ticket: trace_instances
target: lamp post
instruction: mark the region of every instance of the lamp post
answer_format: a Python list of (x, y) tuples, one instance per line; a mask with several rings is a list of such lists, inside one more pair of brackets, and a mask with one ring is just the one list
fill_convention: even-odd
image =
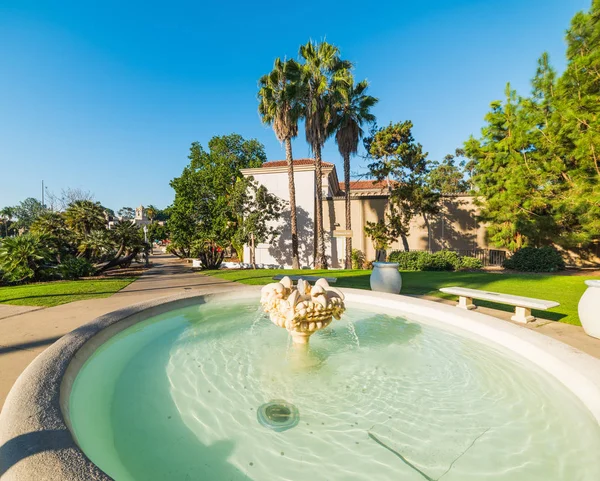
[(145, 246), (145, 250), (144, 254), (146, 267), (150, 266), (149, 265), (149, 251), (147, 246), (148, 244), (147, 236), (147, 232), (148, 230), (146, 225), (143, 226), (143, 227)]

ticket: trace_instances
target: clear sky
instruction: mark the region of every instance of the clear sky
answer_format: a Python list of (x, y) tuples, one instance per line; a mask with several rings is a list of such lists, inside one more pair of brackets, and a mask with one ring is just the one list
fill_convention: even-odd
[[(57, 194), (64, 187), (78, 187), (94, 192), (97, 200), (111, 208), (152, 204), (165, 208), (174, 198), (169, 183), (185, 166), (191, 141), (205, 143), (214, 135), (236, 132), (247, 138), (258, 138), (265, 146), (269, 160), (285, 158), (284, 151), (269, 128), (262, 125), (257, 113), (257, 78), (269, 71), (276, 56), (296, 57), (300, 43), (324, 39), (339, 46), (343, 57), (356, 63), (356, 77), (370, 80), (370, 93), (381, 100), (375, 110), (379, 125), (410, 119), (415, 124), (414, 135), (433, 159), (440, 159), (480, 129), (490, 102), (501, 97), (507, 80), (525, 95), (539, 56), (545, 49), (560, 72), (564, 67), (564, 33), (574, 12), (590, 7), (590, 0), (453, 0), (307, 1), (301, 2), (224, 0), (218, 1), (56, 0), (52, 1), (2, 0), (0, 4), (0, 206), (12, 205), (29, 196), (39, 197), (41, 179)], [(302, 133), (293, 145), (296, 158), (310, 155)], [(323, 159), (340, 164), (335, 142), (327, 142)], [(360, 171), (363, 162), (356, 158), (353, 170)]]

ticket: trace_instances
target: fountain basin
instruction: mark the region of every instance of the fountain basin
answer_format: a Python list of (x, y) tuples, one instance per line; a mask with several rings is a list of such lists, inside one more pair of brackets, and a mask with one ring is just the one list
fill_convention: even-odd
[[(106, 316), (68, 335), (40, 356), (21, 377), (7, 400), (0, 422), (0, 443), (10, 447), (1, 454), (0, 465), (8, 479), (108, 479), (108, 458), (125, 461), (115, 479), (154, 479), (140, 476), (146, 462), (165, 470), (172, 458), (191, 448), (190, 462), (205, 458), (213, 471), (197, 474), (191, 479), (223, 479), (213, 475), (247, 475), (249, 479), (266, 479), (264, 472), (294, 479), (321, 479), (317, 473), (327, 472), (330, 479), (387, 479), (387, 468), (407, 479), (424, 479), (420, 471), (434, 479), (441, 475), (462, 445), (476, 440), (471, 457), (464, 455), (444, 479), (481, 479), (482, 469), (499, 469), (503, 462), (514, 461), (509, 479), (533, 479), (530, 472), (514, 471), (519, 467), (552, 470), (542, 479), (564, 479), (563, 468), (583, 479), (597, 479), (597, 461), (586, 461), (589, 452), (597, 449), (600, 412), (599, 361), (536, 333), (493, 318), (426, 301), (363, 291), (345, 290), (349, 319), (334, 322), (334, 328), (315, 334), (311, 356), (287, 347), (287, 333), (264, 320), (256, 324), (254, 333), (250, 333), (252, 321), (259, 294), (251, 289), (228, 295), (181, 298), (141, 305)], [(272, 399), (284, 399), (297, 405), (302, 419), (296, 428), (277, 434), (256, 422), (256, 408)], [(176, 422), (178, 437), (153, 451), (147, 440), (160, 428), (168, 435)], [(544, 453), (554, 436), (564, 443), (563, 452)], [(156, 403), (159, 376), (165, 389), (161, 395), (170, 404)], [(95, 422), (103, 416), (110, 420), (104, 433)], [(523, 431), (531, 434), (532, 444), (522, 445)], [(170, 479), (184, 479), (189, 473), (171, 473)], [(352, 463), (352, 478), (341, 468)], [(40, 453), (31, 456), (31, 440)], [(93, 393), (100, 393), (112, 403), (105, 403)], [(259, 357), (256, 348), (262, 343), (265, 348)], [(577, 440), (568, 434), (577, 427)], [(60, 440), (60, 449), (48, 448)], [(147, 453), (147, 460), (132, 456)], [(567, 460), (576, 458), (579, 469)], [(55, 435), (30, 435), (46, 431)], [(357, 331), (358, 345), (350, 325)], [(247, 339), (256, 334), (255, 344)]]

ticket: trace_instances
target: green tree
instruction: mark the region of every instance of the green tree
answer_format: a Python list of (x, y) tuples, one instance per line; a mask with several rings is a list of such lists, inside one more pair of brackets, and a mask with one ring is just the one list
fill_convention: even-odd
[(135, 209), (125, 206), (120, 209), (117, 213), (121, 220), (130, 220), (134, 219), (135, 215)]
[(570, 225), (564, 226), (562, 243), (568, 245), (585, 245), (600, 237), (600, 136), (600, 0), (593, 0), (589, 12), (579, 12), (573, 18), (566, 36), (567, 46), (567, 67), (557, 83), (555, 105), (555, 127), (558, 139), (558, 155), (562, 160), (560, 173), (565, 182), (567, 193), (557, 197), (555, 204), (556, 216), (561, 219), (567, 219)]
[(237, 183), (233, 200), (236, 212), (240, 213), (241, 218), (238, 222), (235, 238), (238, 245), (248, 244), (250, 248), (250, 264), (256, 269), (256, 258), (255, 251), (257, 243), (272, 242), (280, 233), (275, 226), (277, 221), (281, 218), (285, 203), (276, 196), (268, 192), (266, 188), (250, 178), (241, 180)]
[(317, 43), (311, 41), (300, 47), (300, 56), (304, 61), (301, 69), (300, 88), (299, 94), (303, 104), (306, 139), (315, 155), (316, 195), (315, 223), (316, 245), (315, 269), (327, 268), (327, 260), (325, 254), (325, 246), (323, 222), (323, 212), (322, 159), (322, 148), (331, 132), (331, 126), (334, 116), (334, 101), (340, 88), (346, 87), (349, 76), (348, 72), (352, 67), (351, 63), (341, 59), (339, 49), (335, 46), (325, 42)]
[(373, 161), (369, 166), (371, 175), (381, 181), (386, 180), (389, 189), (390, 209), (387, 224), (392, 231), (401, 237), (405, 251), (409, 251), (408, 238), (410, 223), (414, 216), (421, 214), (429, 230), (429, 216), (439, 212), (439, 193), (435, 192), (427, 185), (428, 167), (427, 153), (423, 151), (421, 144), (416, 143), (412, 135), (413, 122), (405, 121), (377, 130), (372, 136), (365, 139), (365, 145)]
[(298, 248), (298, 239), (296, 205), (292, 145), (291, 140), (298, 135), (298, 121), (302, 115), (299, 92), (300, 66), (293, 60), (283, 61), (278, 57), (275, 61), (273, 70), (259, 79), (259, 112), (264, 123), (272, 126), (278, 140), (285, 144), (288, 175), (288, 181), (290, 216), (292, 255), (292, 269), (300, 268)]
[(14, 230), (12, 227), (12, 221), (14, 214), (14, 208), (7, 206), (0, 210), (0, 218), (2, 222), (3, 226), (3, 230), (0, 230), (0, 235), (4, 234), (3, 237), (8, 237), (10, 233)]
[(158, 210), (155, 206), (151, 205), (150, 205), (145, 209), (147, 217), (150, 221), (151, 225), (153, 223), (155, 218), (158, 211)]
[(236, 231), (239, 227), (239, 214), (233, 201), (236, 190), (236, 183), (244, 181), (241, 169), (260, 166), (266, 159), (264, 148), (257, 140), (245, 140), (236, 133), (227, 136), (213, 137), (208, 144), (209, 150), (205, 151), (198, 142), (194, 142), (190, 149), (190, 164), (184, 168), (181, 176), (172, 180), (170, 185), (175, 191), (175, 199), (170, 209), (170, 216), (168, 226), (171, 233), (171, 251), (181, 257), (197, 256), (206, 268), (217, 268), (223, 260), (224, 249), (233, 244)]
[(426, 183), (433, 191), (442, 194), (450, 194), (463, 193), (469, 191), (469, 184), (465, 178), (465, 167), (466, 163), (464, 160), (457, 163), (456, 159), (465, 154), (461, 149), (457, 149), (455, 155), (449, 154), (445, 156), (442, 162), (434, 161), (431, 163), (430, 170), (427, 176)]
[(12, 215), (17, 218), (16, 226), (14, 227), (27, 231), (36, 218), (45, 210), (44, 206), (35, 198), (27, 198), (16, 206), (12, 208)]
[[(365, 80), (355, 84), (352, 76), (348, 73), (349, 78), (335, 91), (334, 106), (334, 118), (331, 125), (339, 151), (344, 160), (345, 230), (351, 230), (350, 185), (350, 162), (351, 156), (357, 153), (359, 142), (364, 134), (362, 126), (366, 123), (375, 123), (375, 116), (370, 112), (379, 99), (366, 94), (369, 83)], [(345, 269), (352, 269), (352, 238), (348, 237), (345, 244)]]

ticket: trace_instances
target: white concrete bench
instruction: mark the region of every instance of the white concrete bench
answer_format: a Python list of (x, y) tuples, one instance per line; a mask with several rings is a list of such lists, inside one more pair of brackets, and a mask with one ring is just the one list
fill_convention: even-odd
[(332, 284), (337, 282), (337, 278), (333, 277), (312, 276), (296, 275), (286, 275), (277, 275), (273, 276), (272, 280), (280, 280), (284, 277), (289, 277), (293, 281), (298, 281), (300, 278), (306, 281), (315, 282), (320, 278), (324, 278), (328, 283)]
[(546, 310), (553, 307), (559, 306), (558, 302), (537, 299), (519, 296), (498, 293), (475, 289), (456, 287), (440, 288), (440, 291), (445, 293), (459, 296), (459, 300), (457, 307), (470, 310), (476, 307), (473, 303), (473, 299), (485, 300), (515, 306), (515, 315), (511, 317), (511, 320), (522, 323), (526, 323), (535, 319), (531, 314), (531, 309)]

